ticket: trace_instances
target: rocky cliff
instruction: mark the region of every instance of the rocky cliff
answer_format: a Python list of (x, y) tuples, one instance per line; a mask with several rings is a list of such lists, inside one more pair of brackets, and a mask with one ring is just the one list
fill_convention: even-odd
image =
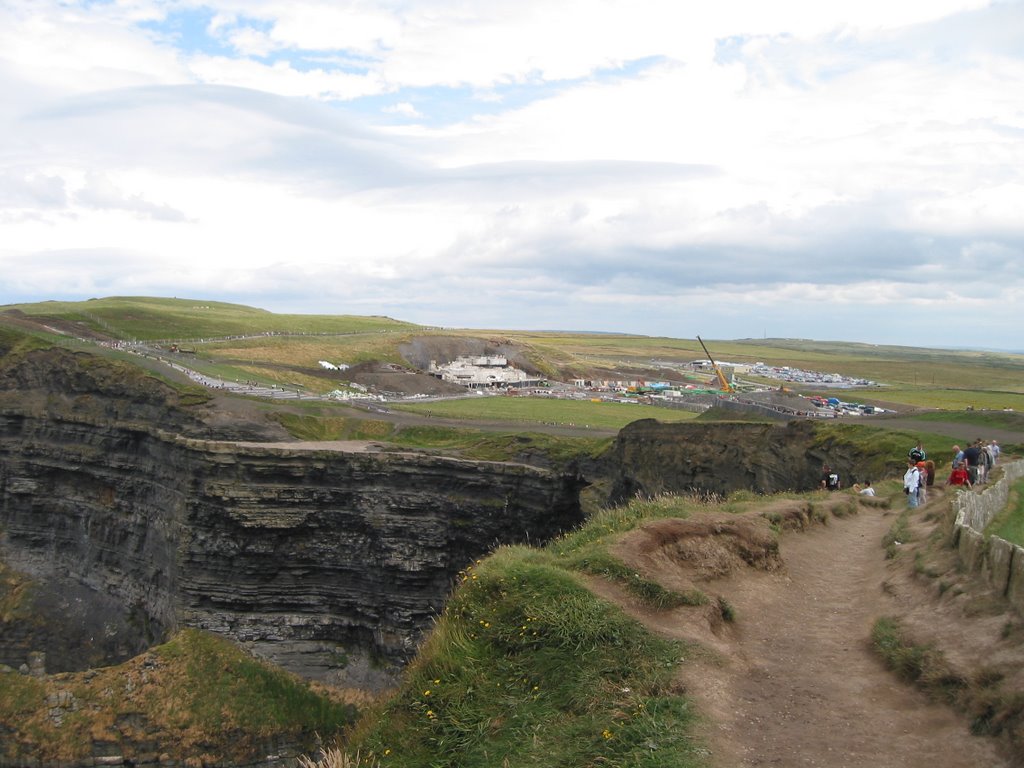
[(845, 485), (869, 475), (856, 451), (830, 438), (823, 439), (814, 423), (804, 420), (781, 423), (663, 423), (652, 420), (641, 420), (628, 425), (620, 431), (610, 451), (604, 458), (608, 502), (619, 503), (636, 495), (651, 496), (660, 494), (709, 493), (724, 496), (736, 491), (772, 493), (788, 490), (811, 490), (817, 488), (823, 463), (827, 462), (841, 469)]
[(21, 603), (21, 621), (0, 621), (0, 662), (18, 667), (31, 649), (46, 651), (48, 671), (77, 669), (127, 658), (179, 626), (213, 629), (306, 676), (371, 689), (387, 684), (442, 606), (457, 571), (498, 544), (543, 540), (580, 522), (579, 478), (529, 466), (373, 450), (336, 450), (218, 441), (202, 417), (180, 406), (173, 388), (147, 378), (129, 386), (102, 361), (53, 349), (10, 361), (0, 376), (0, 559), (36, 583)]
[(32, 651), (45, 651), (48, 671), (81, 669), (128, 658), (183, 626), (212, 629), (305, 676), (371, 690), (388, 684), (443, 604), (457, 571), (498, 544), (544, 540), (581, 522), (580, 488), (591, 480), (604, 503), (618, 503), (637, 494), (763, 492), (816, 487), (822, 460), (854, 468), (855, 460), (841, 446), (822, 443), (813, 424), (668, 424), (640, 420), (622, 430), (608, 454), (581, 470), (588, 476), (520, 464), (475, 461), (379, 448), (265, 442), (270, 426), (223, 416), (208, 405), (186, 406), (181, 391), (137, 369), (79, 353), (53, 349), (4, 356), (0, 369), (0, 561), (33, 579), (34, 589), (21, 589), (18, 606), (0, 610), (0, 663), (19, 667)]

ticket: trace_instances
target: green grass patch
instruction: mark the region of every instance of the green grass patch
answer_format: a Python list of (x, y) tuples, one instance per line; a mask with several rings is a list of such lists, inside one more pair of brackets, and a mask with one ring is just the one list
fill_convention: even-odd
[(926, 408), (933, 408), (952, 413), (960, 411), (972, 413), (965, 409), (1000, 411), (1006, 408), (1018, 410), (1024, 409), (1024, 393), (1003, 390), (995, 391), (979, 388), (902, 388), (896, 387), (877, 392), (871, 395), (887, 402)]
[(904, 509), (897, 517), (884, 536), (882, 540), (882, 545), (885, 550), (887, 559), (895, 558), (899, 552), (902, 545), (908, 542), (911, 536), (909, 528), (909, 510)]
[(389, 438), (394, 430), (393, 425), (387, 421), (339, 416), (325, 416), (310, 414), (276, 413), (272, 416), (296, 439), (307, 441), (370, 440), (384, 440)]
[(89, 755), (94, 740), (118, 743), (124, 737), (118, 719), (128, 712), (150, 739), (177, 760), (195, 759), (200, 753), (218, 764), (234, 764), (257, 753), (261, 747), (277, 739), (308, 745), (312, 750), (319, 734), (326, 736), (339, 733), (356, 719), (355, 707), (334, 700), (299, 678), (250, 656), (226, 639), (188, 628), (175, 635), (168, 643), (123, 664), (79, 673), (57, 675), (38, 680), (14, 673), (0, 673), (0, 720), (8, 729), (0, 753), (62, 763), (79, 761)]
[(897, 619), (889, 618), (879, 618), (874, 625), (871, 636), (874, 649), (889, 667), (905, 680), (916, 684), (935, 699), (949, 703), (955, 703), (968, 682), (953, 670), (942, 652), (929, 644), (918, 644), (907, 636)]
[(386, 331), (350, 332), (334, 335), (286, 336), (260, 337), (207, 343), (196, 347), (197, 355), (215, 360), (230, 361), (240, 364), (257, 365), (263, 363), (313, 370), (330, 379), (342, 381), (347, 377), (344, 371), (325, 371), (318, 363), (322, 360), (335, 364), (356, 365), (363, 362), (378, 361), (400, 364), (405, 363), (397, 348), (411, 336), (404, 327)]
[(317, 334), (360, 333), (415, 329), (415, 325), (384, 317), (305, 315), (284, 315), (242, 305), (200, 300), (141, 297), (111, 297), (80, 302), (46, 302), (8, 306), (3, 309), (16, 309), (36, 318), (54, 318), (62, 321), (83, 323), (96, 331), (124, 340), (189, 339), (272, 333)]
[[(857, 469), (859, 477), (877, 482), (883, 478), (903, 475), (906, 469), (907, 452), (913, 447), (918, 439), (922, 439), (927, 450), (931, 446), (945, 446), (948, 442), (947, 438), (922, 431), (893, 430), (878, 426), (834, 420), (814, 422), (815, 434), (815, 445), (827, 453), (841, 453), (857, 457)], [(929, 455), (941, 453), (937, 449), (929, 450)]]
[(1011, 485), (1008, 502), (1004, 510), (994, 517), (984, 532), (988, 535), (994, 535), (1019, 546), (1024, 546), (1024, 477)]
[(993, 666), (983, 666), (969, 679), (955, 670), (941, 651), (931, 644), (921, 644), (910, 638), (896, 619), (885, 617), (877, 620), (872, 630), (873, 649), (894, 672), (926, 693), (934, 700), (949, 704), (966, 713), (970, 720), (972, 733), (976, 735), (1005, 736), (1011, 747), (1019, 752), (1024, 743), (1024, 693), (1004, 690), (1002, 684), (1006, 676), (1004, 670)]
[[(13, 723), (24, 722), (45, 706), (46, 687), (42, 681), (13, 671), (0, 671), (0, 722), (7, 723)], [(0, 755), (4, 754), (0, 746)]]
[(208, 734), (236, 731), (256, 736), (269, 736), (302, 731), (326, 733), (336, 733), (354, 720), (354, 708), (338, 704), (316, 693), (302, 680), (247, 655), (226, 639), (196, 630), (187, 629), (178, 633), (171, 641), (155, 650), (156, 655), (171, 664), (174, 672), (165, 676), (161, 694), (176, 705), (166, 718), (168, 727)]
[(977, 431), (981, 433), (987, 428), (1009, 431), (1018, 431), (1024, 435), (1024, 414), (1015, 411), (969, 410), (929, 412), (914, 415), (915, 420), (923, 422), (936, 422), (960, 424), (971, 430), (972, 435)]
[(611, 605), (595, 597), (545, 553), (518, 547), (505, 549), (463, 571), (461, 583), (409, 673), (402, 691), (383, 707), (350, 745), (351, 750), (394, 766), (566, 766), (589, 765), (630, 766), (701, 766), (701, 753), (692, 738), (693, 713), (688, 701), (672, 691), (673, 670), (684, 659), (685, 647), (656, 638)]
[(676, 422), (693, 420), (697, 414), (681, 410), (648, 405), (613, 402), (597, 402), (538, 397), (481, 396), (473, 398), (408, 405), (393, 406), (395, 410), (402, 410), (446, 418), (500, 421), (609, 429), (619, 429), (631, 422), (647, 418)]
[(30, 618), (29, 595), (32, 585), (32, 581), (29, 577), (10, 568), (4, 562), (0, 561), (0, 624), (17, 622)]
[(296, 439), (314, 441), (349, 440), (372, 440), (402, 448), (442, 451), (484, 461), (533, 461), (560, 466), (582, 459), (596, 457), (610, 445), (612, 438), (583, 438), (528, 432), (503, 433), (427, 425), (401, 426), (388, 421), (312, 413), (278, 413), (273, 416)]

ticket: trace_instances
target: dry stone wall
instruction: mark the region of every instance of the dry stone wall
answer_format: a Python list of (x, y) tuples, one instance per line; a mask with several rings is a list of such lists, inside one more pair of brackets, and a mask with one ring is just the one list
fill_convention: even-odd
[(995, 536), (984, 536), (984, 530), (996, 515), (1004, 509), (1008, 501), (1010, 488), (1016, 480), (1024, 475), (1024, 460), (1002, 465), (1002, 478), (981, 490), (959, 491), (953, 503), (956, 516), (954, 540), (961, 561), (968, 569), (985, 572), (993, 586), (1000, 591), (1019, 609), (1024, 611), (1024, 548)]

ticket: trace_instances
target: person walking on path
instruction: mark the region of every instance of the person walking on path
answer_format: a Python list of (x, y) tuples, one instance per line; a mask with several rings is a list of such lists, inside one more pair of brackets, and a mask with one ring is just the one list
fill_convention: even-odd
[(908, 504), (909, 508), (915, 508), (919, 506), (920, 500), (919, 496), (920, 480), (920, 472), (915, 461), (911, 458), (907, 459), (908, 468), (904, 476), (904, 492), (907, 496)]
[(972, 484), (977, 484), (983, 481), (980, 472), (981, 451), (980, 446), (980, 440), (977, 440), (964, 449), (963, 456)]

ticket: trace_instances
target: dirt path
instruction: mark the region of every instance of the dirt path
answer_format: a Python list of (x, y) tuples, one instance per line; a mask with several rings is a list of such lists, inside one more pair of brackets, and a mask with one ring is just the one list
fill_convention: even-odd
[(889, 568), (881, 542), (896, 513), (864, 508), (857, 514), (780, 536), (783, 567), (773, 573), (745, 568), (707, 585), (708, 592), (724, 597), (735, 610), (736, 621), (711, 630), (695, 630), (694, 614), (685, 610), (646, 616), (630, 610), (659, 634), (697, 641), (713, 651), (684, 665), (682, 683), (705, 719), (701, 732), (716, 768), (759, 766), (845, 768), (1002, 768), (1011, 765), (998, 755), (994, 741), (969, 735), (965, 718), (947, 706), (930, 703), (923, 694), (898, 680), (869, 649), (873, 621), (892, 612), (890, 598), (882, 588)]

